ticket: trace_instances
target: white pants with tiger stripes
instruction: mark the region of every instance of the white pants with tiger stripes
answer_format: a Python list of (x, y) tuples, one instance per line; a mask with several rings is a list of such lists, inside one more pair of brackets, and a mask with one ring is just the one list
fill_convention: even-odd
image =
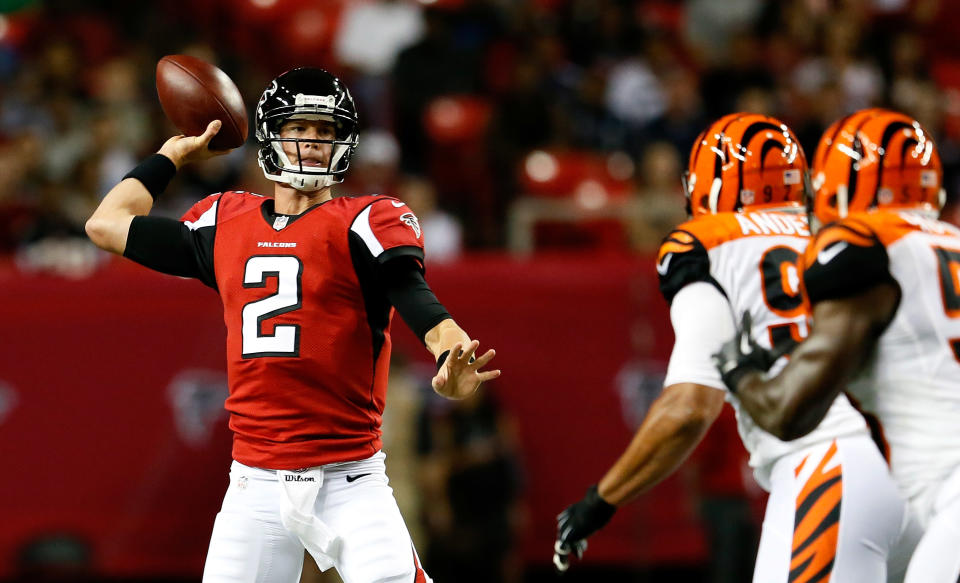
[(203, 574), (203, 583), (298, 583), (306, 549), (322, 571), (334, 566), (345, 583), (433, 583), (422, 568), (387, 480), (382, 451), (368, 459), (327, 465), (300, 471), (276, 471), (250, 467), (234, 461), (230, 471), (230, 484), (215, 522)]
[(898, 492), (886, 464), (874, 443), (866, 436), (841, 438), (809, 447), (781, 458), (775, 463), (771, 477), (771, 493), (767, 504), (753, 583), (863, 583), (902, 582), (911, 555), (920, 537), (919, 524)]

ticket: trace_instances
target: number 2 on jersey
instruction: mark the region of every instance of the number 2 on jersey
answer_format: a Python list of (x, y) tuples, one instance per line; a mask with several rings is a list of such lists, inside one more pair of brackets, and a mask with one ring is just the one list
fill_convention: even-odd
[(245, 264), (243, 288), (266, 288), (268, 279), (277, 278), (277, 292), (247, 304), (242, 308), (242, 358), (250, 358), (270, 356), (299, 356), (300, 325), (273, 325), (272, 334), (264, 333), (264, 321), (295, 310), (302, 306), (302, 289), (301, 284), (302, 264), (298, 257), (269, 255), (250, 257)]

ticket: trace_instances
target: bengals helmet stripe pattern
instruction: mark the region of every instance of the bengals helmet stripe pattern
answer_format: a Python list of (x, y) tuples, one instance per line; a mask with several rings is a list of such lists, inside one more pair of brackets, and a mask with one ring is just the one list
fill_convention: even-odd
[[(901, 120), (889, 122), (882, 135), (880, 147), (878, 151), (877, 177), (873, 200), (870, 206), (877, 206), (879, 203), (879, 194), (881, 186), (883, 183), (884, 159), (889, 152), (890, 143), (895, 134), (899, 131), (912, 129), (912, 125)], [(900, 159), (898, 168), (902, 169), (907, 161), (906, 155), (910, 146), (915, 148), (919, 145), (919, 141), (914, 137), (906, 137), (903, 141), (901, 145)]]
[[(749, 144), (751, 144), (754, 137), (763, 130), (771, 130), (778, 133), (782, 130), (778, 126), (766, 121), (762, 121), (753, 123), (744, 130), (741, 143), (749, 148)], [(766, 156), (772, 149), (784, 150), (784, 144), (780, 141), (773, 139), (766, 139), (762, 144), (760, 151), (759, 161), (761, 174), (764, 171)], [(745, 163), (737, 164), (738, 174), (737, 191), (740, 192), (744, 187), (744, 169)], [(735, 210), (741, 210), (743, 207), (741, 197), (737, 197)]]
[(691, 150), (685, 184), (691, 215), (697, 215), (739, 211), (749, 207), (778, 207), (796, 205), (802, 198), (802, 176), (806, 169), (806, 159), (793, 132), (779, 120), (759, 114), (735, 113), (722, 117), (702, 132)]
[(697, 137), (694, 142), (693, 149), (690, 156), (691, 160), (696, 159), (699, 153), (702, 146), (706, 145), (706, 139), (707, 131), (711, 128), (707, 128), (702, 131)]
[(714, 126), (719, 126), (717, 131), (713, 134), (716, 138), (716, 144), (713, 150), (716, 155), (714, 157), (714, 179), (718, 179), (722, 178), (723, 165), (727, 162), (725, 153), (727, 148), (724, 146), (725, 134), (729, 127), (738, 118), (734, 113), (723, 118)]
[[(842, 492), (842, 467), (838, 464), (825, 472), (826, 466), (832, 461), (837, 451), (837, 443), (833, 441), (823, 458), (806, 482), (797, 498), (794, 526), (794, 534), (788, 583), (815, 583), (828, 581), (832, 570), (837, 550)], [(797, 475), (806, 461), (806, 457), (796, 471)]]
[(825, 130), (820, 143), (814, 157), (813, 162), (815, 166), (822, 165), (823, 159), (830, 150), (822, 145), (832, 143), (836, 140), (840, 131), (846, 126), (848, 122), (854, 115), (858, 115), (859, 112), (847, 116), (835, 122)]
[(942, 166), (938, 152), (929, 135), (917, 121), (901, 113), (878, 108), (872, 108), (857, 112), (834, 123), (823, 135), (813, 160), (812, 174), (815, 191), (812, 210), (822, 225), (852, 213), (878, 207), (924, 208), (938, 211), (943, 203)]
[(866, 123), (876, 115), (875, 110), (868, 110), (869, 111), (858, 117), (856, 128), (853, 134), (853, 145), (852, 149), (855, 154), (850, 156), (850, 161), (848, 169), (848, 191), (852, 193), (856, 191), (859, 174), (858, 170), (860, 162), (863, 159), (864, 151), (861, 135), (861, 130)]

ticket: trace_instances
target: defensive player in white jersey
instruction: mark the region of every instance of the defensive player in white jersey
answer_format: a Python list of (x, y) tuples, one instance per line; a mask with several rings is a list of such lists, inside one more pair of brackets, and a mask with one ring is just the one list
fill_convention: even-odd
[(789, 364), (775, 377), (765, 381), (748, 346), (729, 343), (717, 357), (727, 383), (759, 425), (784, 439), (796, 439), (817, 427), (829, 404), (844, 389), (879, 420), (877, 427), (888, 445), (892, 474), (926, 531), (907, 570), (908, 583), (955, 583), (960, 573), (960, 230), (936, 219), (944, 202), (941, 164), (936, 148), (919, 123), (904, 114), (871, 108), (840, 120), (825, 132), (813, 162), (814, 215), (823, 225), (804, 257), (804, 284), (813, 314), (813, 333), (795, 350)]
[[(662, 393), (625, 452), (581, 501), (567, 508), (559, 517), (554, 562), (559, 570), (566, 570), (570, 554), (582, 555), (588, 536), (603, 526), (618, 508), (668, 476), (686, 459), (721, 411), (726, 398), (735, 408), (741, 436), (759, 484), (770, 493), (754, 576), (754, 583), (875, 582), (901, 578), (909, 551), (898, 550), (906, 513), (880, 452), (870, 438), (864, 419), (842, 395), (837, 397), (817, 429), (803, 439), (785, 443), (756, 426), (727, 391), (710, 358), (734, 330), (734, 313), (749, 312), (756, 324), (753, 341), (769, 349), (785, 350), (806, 335), (806, 315), (799, 286), (798, 263), (810, 236), (801, 204), (806, 160), (793, 132), (777, 119), (755, 114), (732, 114), (718, 120), (699, 136), (692, 150), (685, 184), (691, 218), (671, 233), (661, 246), (657, 267), (662, 292), (668, 303), (676, 339)], [(888, 571), (888, 557), (895, 562)]]

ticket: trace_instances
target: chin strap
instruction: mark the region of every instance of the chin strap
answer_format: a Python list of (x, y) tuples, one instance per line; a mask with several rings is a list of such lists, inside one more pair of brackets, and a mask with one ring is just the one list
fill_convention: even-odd
[(294, 189), (305, 192), (311, 192), (323, 189), (337, 182), (332, 175), (308, 176), (299, 175), (299, 174), (287, 171), (281, 171), (281, 178), (287, 178), (279, 182), (285, 182)]

